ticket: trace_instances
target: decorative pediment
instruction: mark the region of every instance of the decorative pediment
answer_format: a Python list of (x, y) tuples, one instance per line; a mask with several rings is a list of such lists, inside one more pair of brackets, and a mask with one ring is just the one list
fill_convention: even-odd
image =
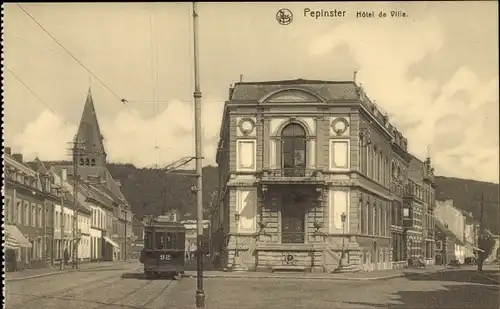
[(295, 102), (299, 103), (308, 102), (308, 103), (315, 102), (320, 102), (324, 101), (319, 98), (319, 97), (312, 93), (304, 90), (298, 89), (288, 89), (272, 93), (272, 94), (268, 95), (261, 100), (261, 102), (268, 103), (286, 103)]

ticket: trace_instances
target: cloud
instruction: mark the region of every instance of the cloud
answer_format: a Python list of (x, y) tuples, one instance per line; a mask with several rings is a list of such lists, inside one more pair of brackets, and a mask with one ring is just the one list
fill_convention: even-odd
[(28, 123), (22, 132), (15, 137), (13, 146), (23, 153), (26, 159), (31, 159), (37, 156), (43, 159), (56, 159), (58, 160), (70, 158), (68, 150), (69, 145), (68, 142), (72, 140), (76, 131), (76, 126), (64, 123), (61, 119), (56, 116), (49, 110), (45, 110), (32, 122)]
[[(132, 163), (139, 167), (164, 166), (183, 157), (194, 156), (194, 114), (193, 103), (173, 100), (167, 104), (165, 109), (155, 117), (141, 117), (138, 111), (131, 106), (130, 110), (124, 109), (112, 118), (98, 116), (108, 157), (108, 161), (113, 162)], [(47, 110), (32, 122), (28, 124), (15, 140), (15, 146), (29, 159), (37, 155), (44, 160), (51, 160), (70, 159), (66, 150), (76, 131), (76, 125), (67, 125)], [(223, 106), (223, 101), (210, 98), (202, 99), (202, 126), (204, 159), (204, 165), (215, 164), (215, 155)], [(156, 144), (160, 150), (154, 149)]]
[[(422, 65), (423, 59), (437, 53), (443, 45), (444, 35), (439, 19), (428, 13), (425, 18), (415, 20), (411, 22), (394, 20), (358, 21), (342, 24), (331, 31), (311, 40), (309, 52), (311, 56), (326, 56), (340, 46), (348, 46), (353, 58), (359, 65), (358, 73), (359, 81), (363, 83), (369, 97), (377, 102), (380, 107), (391, 114), (391, 120), (409, 138), (409, 150), (420, 158), (425, 157), (429, 145), (438, 173), (452, 176), (499, 182), (498, 165), (498, 77), (491, 80), (482, 80), (468, 67), (462, 66), (451, 75), (445, 83), (440, 83), (435, 79), (409, 75), (411, 67)], [(432, 67), (427, 70), (440, 70)]]
[[(205, 164), (213, 163), (223, 103), (229, 85), (242, 73), (245, 81), (279, 80), (294, 78), (319, 79), (348, 79), (355, 68), (369, 96), (390, 115), (392, 121), (409, 139), (411, 151), (423, 159), (428, 144), (439, 174), (498, 182), (498, 48), (497, 15), (490, 5), (471, 3), (458, 6), (430, 2), (423, 4), (397, 4), (394, 8), (407, 10), (411, 19), (358, 19), (353, 14), (358, 10), (392, 9), (391, 4), (342, 3), (348, 14), (346, 18), (311, 20), (300, 15), (305, 4), (298, 3), (288, 6), (295, 14), (295, 21), (287, 27), (276, 24), (275, 15), (280, 6), (276, 4), (248, 6), (242, 23), (241, 5), (200, 5), (200, 76), (204, 96), (203, 103)], [(163, 165), (194, 153), (192, 103), (182, 103), (192, 96), (193, 80), (190, 4), (155, 4), (153, 23), (156, 44), (150, 41), (150, 8), (142, 4), (104, 5), (83, 4), (78, 7), (56, 4), (26, 6), (40, 22), (56, 36), (60, 42), (87, 66), (118, 95), (118, 99), (95, 80), (91, 82), (97, 111), (110, 161), (132, 163), (138, 166)], [(77, 125), (88, 86), (89, 75), (13, 4), (5, 9), (5, 62), (31, 89), (62, 117)], [(10, 74), (4, 74), (5, 141), (29, 157), (37, 153), (44, 159), (67, 159), (66, 149), (76, 130), (76, 126), (65, 125), (47, 111), (40, 113), (42, 104)], [(169, 102), (152, 118), (152, 104), (130, 103), (131, 115), (118, 100), (123, 97), (131, 102), (155, 98)], [(152, 69), (153, 49), (158, 49), (157, 78)], [(155, 140), (160, 150), (155, 151)]]

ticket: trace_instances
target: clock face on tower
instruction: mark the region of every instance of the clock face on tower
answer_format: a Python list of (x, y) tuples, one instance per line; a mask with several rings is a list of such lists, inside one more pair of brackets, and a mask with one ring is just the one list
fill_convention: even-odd
[(244, 118), (240, 120), (239, 125), (238, 125), (240, 130), (244, 135), (248, 135), (252, 133), (255, 127), (255, 123), (253, 119), (249, 118)]

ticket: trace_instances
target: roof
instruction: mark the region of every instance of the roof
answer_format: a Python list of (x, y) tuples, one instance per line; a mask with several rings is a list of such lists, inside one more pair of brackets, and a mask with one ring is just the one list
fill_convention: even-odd
[(459, 239), (457, 235), (456, 235), (449, 229), (439, 220), (436, 218), (435, 222), (435, 226), (440, 230), (447, 236), (452, 238), (454, 242), (460, 245), (464, 245), (465, 243), (461, 240)]
[[(68, 180), (64, 181), (62, 179), (61, 175), (58, 174), (56, 170), (51, 170), (50, 173), (51, 173), (55, 183), (58, 184), (62, 184), (63, 188), (73, 197), (74, 197), (73, 185), (73, 182)], [(90, 207), (85, 203), (86, 199), (85, 191), (82, 185), (81, 184), (77, 186), (77, 207), (88, 212), (92, 211)]]
[(358, 92), (358, 86), (352, 81), (328, 81), (314, 80), (297, 79), (293, 80), (270, 81), (256, 82), (240, 82), (235, 84), (233, 93), (231, 99), (233, 101), (256, 101), (268, 94), (280, 90), (290, 88), (308, 90), (320, 96), (326, 100), (355, 100), (360, 99)]
[(37, 157), (33, 160), (35, 161), (27, 162), (26, 161), (26, 165), (27, 165), (38, 173), (44, 175), (49, 175), (51, 174), (50, 171), (41, 160)]
[(103, 138), (101, 134), (90, 88), (89, 89), (85, 104), (80, 122), (76, 136), (76, 139), (82, 142), (84, 147), (87, 152), (105, 154), (105, 151), (103, 142)]
[[(128, 204), (127, 200), (126, 200), (116, 182), (110, 173), (105, 166), (78, 166), (78, 174), (81, 179), (88, 180), (92, 185), (94, 189), (92, 190), (97, 190), (99, 195), (103, 195), (106, 197), (104, 199), (105, 203), (111, 203), (113, 202), (108, 200), (113, 200), (117, 203), (124, 204)], [(58, 170), (63, 168), (67, 169), (69, 175), (73, 174), (73, 165), (58, 165), (51, 167)], [(96, 183), (92, 179), (92, 177), (100, 177), (100, 182)]]
[(4, 162), (5, 166), (9, 165), (14, 167), (32, 176), (34, 176), (38, 173), (29, 165), (25, 163), (27, 162), (20, 162), (13, 158), (13, 156), (8, 154), (4, 153)]

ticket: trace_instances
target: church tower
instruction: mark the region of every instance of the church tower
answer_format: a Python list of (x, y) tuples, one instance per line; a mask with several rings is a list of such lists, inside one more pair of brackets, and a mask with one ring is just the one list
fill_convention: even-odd
[(79, 151), (74, 157), (77, 161), (78, 166), (83, 166), (106, 167), (106, 154), (103, 142), (103, 137), (100, 130), (92, 97), (90, 87), (89, 89), (81, 119), (75, 139), (78, 145)]

